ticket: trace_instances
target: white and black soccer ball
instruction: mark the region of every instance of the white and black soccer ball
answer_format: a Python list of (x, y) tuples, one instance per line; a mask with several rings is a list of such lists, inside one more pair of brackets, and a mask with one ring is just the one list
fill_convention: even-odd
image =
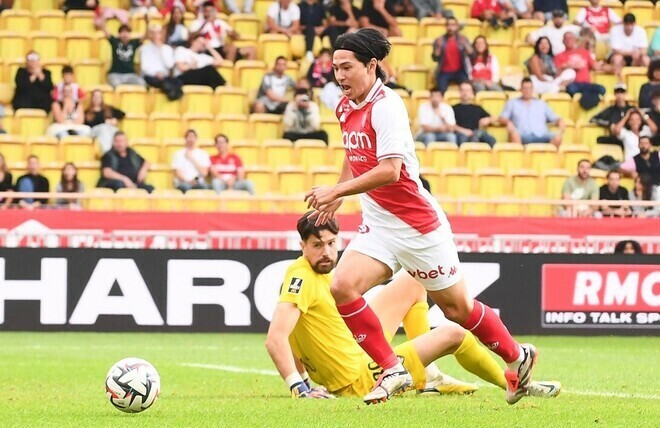
[(125, 358), (112, 366), (107, 375), (105, 383), (106, 395), (112, 405), (123, 412), (132, 413), (142, 412), (151, 406), (156, 400), (159, 394), (161, 386), (160, 377), (154, 366), (145, 360), (136, 358)]

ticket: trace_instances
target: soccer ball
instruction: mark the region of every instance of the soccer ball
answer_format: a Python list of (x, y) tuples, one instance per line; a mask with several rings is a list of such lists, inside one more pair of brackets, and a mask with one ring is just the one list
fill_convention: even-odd
[(161, 384), (159, 375), (154, 366), (142, 359), (134, 358), (125, 358), (113, 365), (108, 372), (105, 383), (106, 395), (113, 406), (121, 411), (129, 413), (136, 413), (144, 411), (154, 403), (159, 395)]

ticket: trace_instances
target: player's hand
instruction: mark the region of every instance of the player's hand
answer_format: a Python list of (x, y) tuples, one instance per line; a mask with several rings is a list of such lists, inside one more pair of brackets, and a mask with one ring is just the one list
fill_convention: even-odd
[(304, 383), (300, 383), (292, 386), (292, 398), (296, 399), (301, 398), (324, 399), (335, 399), (336, 397), (328, 392), (328, 391), (325, 387), (319, 386), (309, 389), (303, 391), (299, 391), (301, 384), (305, 389)]
[(298, 398), (304, 398), (308, 397), (311, 391), (311, 387), (310, 389), (305, 382), (298, 382), (291, 386), (290, 389), (291, 393), (291, 397), (295, 399)]
[(327, 205), (321, 210), (317, 210), (308, 216), (308, 221), (315, 221), (315, 226), (317, 227), (325, 224), (333, 219), (337, 210), (338, 210), (343, 202), (343, 198), (340, 198)]
[(308, 208), (313, 208), (320, 211), (327, 211), (323, 208), (338, 199), (339, 195), (336, 194), (336, 186), (315, 186), (311, 191), (307, 193), (304, 200), (308, 203)]

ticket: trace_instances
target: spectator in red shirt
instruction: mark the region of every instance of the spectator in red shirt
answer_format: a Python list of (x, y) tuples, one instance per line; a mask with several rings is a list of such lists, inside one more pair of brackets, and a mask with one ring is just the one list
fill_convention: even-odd
[(603, 68), (602, 63), (595, 61), (588, 50), (583, 48), (577, 47), (577, 37), (571, 31), (564, 34), (563, 40), (565, 51), (555, 56), (554, 61), (559, 73), (567, 69), (571, 69), (575, 70), (576, 74), (575, 80), (566, 86), (566, 91), (572, 96), (577, 93), (582, 93), (580, 101), (581, 105), (586, 111), (598, 105), (601, 96), (605, 95), (606, 90), (604, 86), (591, 83), (591, 78), (590, 71), (595, 70), (599, 71)]
[(515, 14), (509, 3), (504, 3), (499, 0), (475, 0), (472, 6), (471, 13), (471, 17), (483, 21), (487, 21), (492, 27), (496, 29), (500, 27), (500, 25), (504, 28), (508, 28), (513, 25)]
[(218, 193), (226, 189), (246, 191), (254, 195), (254, 184), (245, 178), (245, 170), (241, 159), (238, 155), (229, 152), (229, 139), (225, 134), (220, 134), (215, 137), (215, 141), (218, 154), (210, 158), (211, 164), (210, 171), (212, 178), (212, 188)]
[(436, 85), (443, 94), (446, 91), (450, 83), (460, 84), (469, 80), (468, 76), (471, 72), (471, 65), (470, 56), (472, 55), (473, 49), (469, 41), (466, 37), (459, 33), (459, 27), (458, 22), (455, 17), (451, 17), (446, 20), (447, 32), (435, 40), (432, 56), (433, 60), (437, 62), (438, 66), (435, 77), (436, 81)]

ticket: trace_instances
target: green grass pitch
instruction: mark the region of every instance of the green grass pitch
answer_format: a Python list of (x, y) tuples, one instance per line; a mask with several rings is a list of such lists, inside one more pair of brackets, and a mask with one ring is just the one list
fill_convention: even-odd
[[(534, 378), (560, 380), (565, 388), (560, 396), (551, 400), (524, 399), (513, 407), (506, 404), (503, 391), (485, 385), (472, 396), (418, 397), (410, 393), (380, 405), (366, 407), (359, 398), (344, 398), (336, 400), (293, 400), (288, 397), (286, 385), (272, 373), (274, 369), (263, 345), (265, 335), (249, 334), (127, 334), (77, 333), (0, 333), (0, 427), (167, 427), (247, 426), (262, 427), (316, 426), (323, 427), (429, 426), (448, 427), (660, 427), (660, 337), (625, 338), (621, 337), (522, 337), (536, 344), (541, 352)], [(104, 396), (104, 378), (112, 363), (129, 356), (145, 358), (157, 367), (162, 380), (162, 392), (154, 406), (141, 414), (125, 414), (113, 408)], [(438, 361), (442, 370), (464, 380), (476, 381), (475, 377), (461, 369), (451, 356)], [(207, 367), (190, 367), (192, 363)]]

